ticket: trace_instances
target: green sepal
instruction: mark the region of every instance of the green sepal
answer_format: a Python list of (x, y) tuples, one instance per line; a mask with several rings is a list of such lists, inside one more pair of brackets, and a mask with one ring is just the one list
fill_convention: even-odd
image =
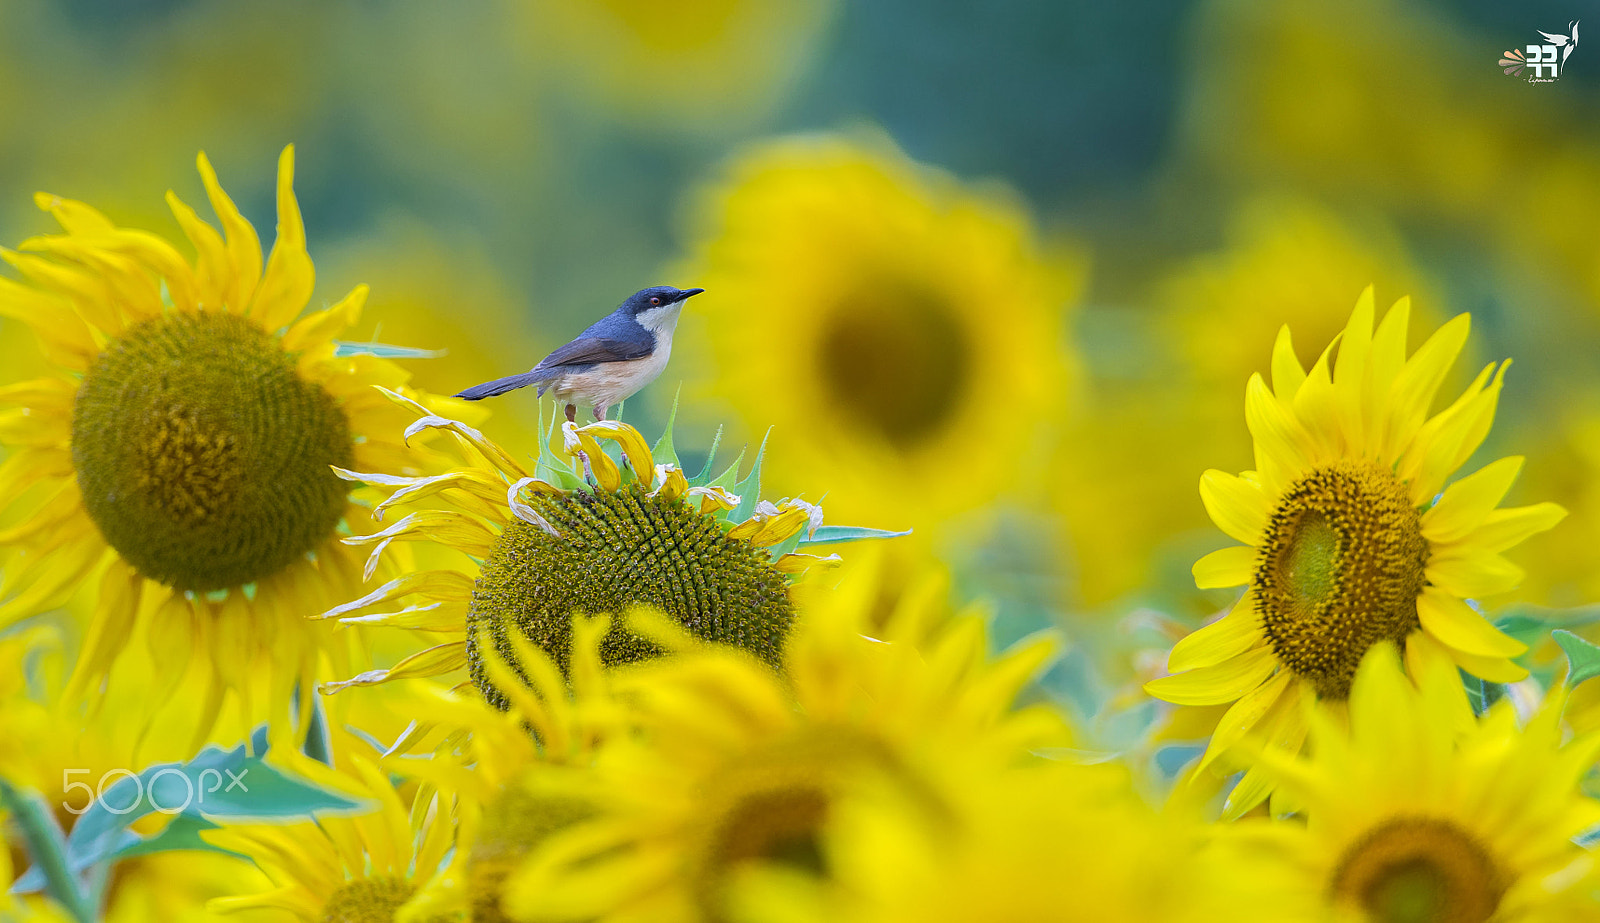
[(723, 428), (719, 426), (713, 436), (705, 461), (700, 472), (688, 481), (691, 486), (705, 486), (710, 483), (713, 466), (723, 433)]
[(681, 469), (681, 463), (676, 453), (673, 438), (673, 432), (676, 414), (678, 410), (681, 387), (681, 383), (678, 390), (675, 394), (674, 400), (661, 436), (652, 448), (651, 453), (657, 464), (668, 463)]
[(586, 488), (587, 484), (581, 475), (574, 470), (567, 461), (557, 456), (550, 447), (561, 416), (559, 412), (555, 414), (547, 426), (544, 417), (545, 402), (541, 399), (539, 406), (538, 432), (542, 433), (539, 443), (539, 453), (535, 461), (534, 476), (563, 490), (567, 491)]
[(804, 546), (845, 543), (858, 541), (902, 537), (912, 534), (912, 530), (894, 531), (852, 526), (834, 526), (824, 525), (819, 527), (809, 536), (800, 540), (799, 545)]
[(735, 522), (744, 522), (753, 515), (760, 498), (760, 475), (766, 447), (770, 438), (771, 427), (765, 435), (749, 472), (733, 491), (741, 496), (740, 505), (730, 514), (730, 519)]
[(434, 350), (397, 346), (372, 342), (362, 343), (334, 340), (334, 355), (337, 359), (363, 355), (384, 358), (430, 359), (443, 357), (449, 353), (445, 349)]
[(747, 448), (741, 448), (740, 452), (732, 464), (708, 483), (708, 486), (722, 487), (737, 493), (738, 472), (742, 464)]
[(1558, 629), (1552, 632), (1552, 637), (1565, 653), (1569, 662), (1569, 669), (1566, 681), (1567, 688), (1572, 688), (1593, 677), (1600, 676), (1600, 647), (1569, 631)]

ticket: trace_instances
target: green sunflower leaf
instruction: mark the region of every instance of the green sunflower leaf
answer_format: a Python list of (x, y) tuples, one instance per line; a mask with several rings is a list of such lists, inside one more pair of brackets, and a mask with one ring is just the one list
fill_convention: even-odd
[(1570, 689), (1589, 679), (1600, 675), (1600, 647), (1569, 631), (1558, 629), (1552, 632), (1552, 637), (1566, 654), (1570, 665), (1566, 682)]
[(894, 531), (852, 526), (834, 526), (824, 525), (817, 528), (814, 534), (800, 541), (799, 545), (806, 546), (844, 543), (865, 540), (901, 537), (911, 534), (912, 530)]
[[(268, 747), (264, 725), (253, 734), (250, 742), (226, 751), (213, 745), (186, 763), (155, 764), (136, 774), (119, 772), (110, 786), (94, 780), (68, 779), (67, 789), (85, 788), (88, 808), (78, 817), (64, 843), (64, 862), (73, 876), (120, 857), (170, 849), (209, 848), (197, 836), (213, 818), (260, 819), (306, 818), (318, 812), (352, 810), (360, 805), (343, 795), (285, 774), (262, 759)], [(158, 811), (176, 816), (171, 824), (155, 836), (145, 837), (127, 829), (133, 822)], [(51, 884), (37, 862), (12, 888), (22, 893), (41, 890)], [(183, 821), (176, 831), (165, 832)]]

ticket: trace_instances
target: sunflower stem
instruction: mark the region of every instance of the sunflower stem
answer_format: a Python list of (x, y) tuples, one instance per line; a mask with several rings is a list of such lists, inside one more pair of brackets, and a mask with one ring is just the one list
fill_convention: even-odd
[(0, 804), (13, 815), (22, 833), (30, 856), (44, 874), (47, 892), (79, 923), (91, 923), (95, 920), (94, 902), (84, 883), (72, 874), (65, 854), (66, 844), (64, 835), (39, 794), (21, 792), (0, 778)]

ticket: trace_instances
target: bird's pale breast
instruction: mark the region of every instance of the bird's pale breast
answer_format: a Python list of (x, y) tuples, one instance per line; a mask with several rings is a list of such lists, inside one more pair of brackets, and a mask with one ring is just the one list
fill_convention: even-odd
[(671, 349), (671, 337), (658, 335), (658, 342), (651, 355), (638, 359), (602, 363), (584, 371), (564, 373), (550, 384), (550, 392), (560, 401), (613, 406), (629, 397), (656, 379), (667, 366)]

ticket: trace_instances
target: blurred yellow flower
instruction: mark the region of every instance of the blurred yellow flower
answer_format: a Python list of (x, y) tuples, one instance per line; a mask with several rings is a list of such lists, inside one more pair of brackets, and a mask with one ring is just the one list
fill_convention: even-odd
[[(344, 682), (324, 684), (324, 691), (446, 673), (470, 665), (472, 680), (488, 701), (504, 708), (506, 692), (491, 680), (479, 645), (487, 641), (525, 678), (512, 637), (531, 639), (566, 669), (569, 661), (574, 613), (618, 613), (637, 603), (658, 607), (699, 636), (742, 646), (771, 664), (780, 663), (793, 614), (787, 582), (812, 567), (837, 562), (794, 551), (821, 523), (821, 508), (800, 500), (758, 501), (760, 460), (743, 481), (735, 482), (739, 460), (713, 480), (709, 458), (704, 472), (690, 480), (678, 465), (668, 434), (653, 452), (636, 429), (616, 421), (563, 425), (563, 454), (577, 462), (575, 468), (545, 446), (533, 473), (481, 433), (391, 391), (386, 394), (419, 416), (405, 434), (434, 429), (449, 431), (459, 443), (465, 464), (440, 474), (415, 478), (340, 470), (341, 475), (390, 492), (389, 498), (373, 508), (375, 519), (397, 504), (431, 503), (379, 532), (344, 539), (350, 545), (371, 545), (369, 572), (394, 541), (436, 543), (470, 555), (477, 563), (467, 569), (412, 572), (320, 615), (349, 624), (380, 625), (459, 636), (412, 655), (390, 669), (369, 671)], [(602, 658), (608, 665), (647, 658), (656, 648), (616, 626), (601, 644)], [(410, 597), (419, 601), (396, 612), (355, 615), (366, 608)], [(601, 439), (620, 446), (624, 466), (607, 455)]]
[[(0, 545), (11, 547), (0, 624), (58, 605), (87, 582), (98, 582), (100, 595), (76, 673), (78, 689), (97, 683), (124, 652), (135, 625), (142, 624), (153, 660), (163, 664), (146, 702), (159, 708), (192, 667), (208, 680), (198, 709), (214, 718), (231, 688), (249, 719), (287, 716), (296, 689), (304, 712), (323, 658), (347, 670), (349, 649), (304, 616), (352, 594), (361, 572), (337, 538), (339, 526), (364, 522), (330, 464), (401, 470), (421, 456), (403, 453), (391, 408), (370, 386), (402, 387), (407, 375), (390, 361), (367, 356), (341, 357), (332, 338), (357, 319), (367, 291), (362, 285), (332, 307), (301, 316), (313, 289), (313, 269), (293, 188), (293, 149), (279, 159), (278, 240), (264, 266), (258, 237), (223, 190), (203, 153), (198, 166), (224, 233), (220, 234), (170, 192), (166, 200), (198, 254), (192, 265), (165, 239), (144, 231), (120, 228), (85, 204), (40, 193), (36, 200), (67, 232), (24, 240), (20, 251), (0, 250), (26, 281), (0, 280), (0, 314), (30, 325), (57, 369), (47, 377), (0, 387), (0, 441), (12, 450), (0, 471), (1, 495), (15, 524), (0, 532)], [(251, 693), (265, 682), (265, 702)]]
[(684, 319), (687, 373), (694, 395), (724, 402), (752, 427), (770, 420), (785, 451), (771, 461), (770, 475), (782, 488), (830, 475), (829, 508), (853, 520), (936, 532), (958, 514), (979, 510), (998, 497), (1024, 489), (1017, 465), (1042, 443), (1042, 432), (1072, 406), (1074, 360), (1064, 338), (1063, 319), (1081, 284), (1082, 271), (1074, 259), (1047, 259), (1034, 239), (1030, 221), (1013, 199), (993, 189), (965, 189), (951, 178), (914, 164), (885, 144), (862, 146), (838, 137), (786, 139), (756, 148), (734, 163), (729, 179), (706, 196), (706, 217), (687, 276), (707, 289)]
[(1526, 422), (1518, 434), (1538, 448), (1529, 455), (1539, 460), (1538, 470), (1532, 471), (1526, 489), (1538, 496), (1559, 497), (1572, 514), (1559, 531), (1531, 538), (1525, 554), (1529, 562), (1529, 580), (1522, 597), (1557, 606), (1579, 606), (1600, 602), (1600, 567), (1596, 566), (1595, 548), (1600, 547), (1600, 412), (1600, 387), (1570, 384), (1561, 396), (1563, 408), (1553, 422), (1548, 411)]
[[(610, 694), (611, 674), (601, 663), (600, 645), (612, 627), (610, 616), (574, 617), (571, 667), (565, 675), (551, 656), (516, 634), (508, 640), (530, 677), (525, 685), (493, 648), (485, 650), (485, 667), (509, 703), (503, 713), (479, 699), (440, 692), (410, 707), (420, 731), (397, 743), (385, 767), (456, 793), (457, 837), (451, 865), (413, 898), (409, 912), (426, 916), (470, 911), (473, 921), (507, 920), (501, 905), (504, 881), (545, 837), (594, 814), (593, 805), (573, 780), (593, 762), (595, 749), (613, 733), (628, 731), (623, 711)], [(427, 760), (409, 757), (434, 731), (444, 734)]]
[[(1241, 468), (1250, 462), (1250, 439), (1234, 425), (1241, 382), (1266, 366), (1261, 348), (1285, 322), (1307, 342), (1330, 342), (1349, 318), (1345, 293), (1375, 280), (1378, 291), (1410, 291), (1421, 305), (1440, 304), (1434, 289), (1412, 263), (1395, 233), (1378, 220), (1357, 220), (1306, 198), (1259, 194), (1240, 203), (1230, 217), (1223, 247), (1179, 262), (1153, 282), (1149, 315), (1128, 319), (1150, 352), (1126, 377), (1097, 382), (1096, 394), (1058, 448), (1053, 496), (1071, 534), (1071, 554), (1084, 602), (1102, 604), (1149, 584), (1153, 559), (1177, 557), (1207, 523), (1190, 485), (1193, 471), (1217, 464)], [(1410, 333), (1419, 336), (1437, 326), (1435, 310), (1414, 311)]]
[[(1277, 0), (1267, 3), (1212, 0), (1199, 9), (1189, 133), (1193, 147), (1221, 173), (1252, 183), (1289, 180), (1333, 197), (1362, 196), (1398, 213), (1419, 216), (1456, 235), (1465, 226), (1502, 252), (1513, 253), (1584, 289), (1592, 305), (1600, 305), (1600, 263), (1594, 260), (1592, 243), (1600, 229), (1600, 150), (1589, 134), (1562, 130), (1583, 117), (1580, 103), (1566, 94), (1530, 92), (1527, 84), (1487, 70), (1482, 62), (1508, 44), (1535, 39), (1533, 21), (1511, 34), (1468, 32), (1446, 10), (1385, 0)], [(1354, 61), (1406, 60), (1404, 76)], [(1518, 209), (1535, 204), (1537, 220), (1519, 220)]]
[(831, 887), (781, 868), (748, 869), (733, 885), (729, 920), (755, 922), (772, 920), (859, 923), (957, 923), (982, 920), (1058, 923), (1144, 921), (1170, 922), (1278, 920), (1271, 907), (1237, 900), (1253, 868), (1202, 861), (1193, 847), (1201, 829), (1194, 820), (1156, 811), (1140, 797), (1124, 765), (1045, 764), (964, 779), (949, 791), (951, 822), (935, 829), (913, 812), (870, 791), (839, 800), (827, 842)]
[[(1469, 317), (1457, 315), (1407, 359), (1408, 299), (1399, 300), (1375, 331), (1371, 288), (1360, 298), (1345, 330), (1306, 373), (1295, 354), (1287, 326), (1281, 330), (1272, 355), (1272, 388), (1256, 373), (1246, 389), (1246, 417), (1255, 444), (1257, 469), (1235, 476), (1213, 469), (1201, 476), (1200, 493), (1210, 516), (1225, 533), (1244, 544), (1212, 552), (1193, 565), (1196, 584), (1202, 588), (1249, 587), (1229, 614), (1179, 641), (1168, 658), (1173, 675), (1145, 684), (1150, 694), (1182, 705), (1236, 704), (1224, 715), (1197, 772), (1247, 734), (1265, 736), (1276, 745), (1298, 751), (1305, 735), (1303, 696), (1343, 701), (1365, 651), (1382, 640), (1404, 643), (1410, 665), (1442, 658), (1482, 678), (1507, 683), (1528, 673), (1509, 659), (1526, 651), (1525, 645), (1499, 632), (1465, 600), (1511, 590), (1523, 573), (1499, 553), (1556, 524), (1566, 512), (1554, 504), (1496, 509), (1523, 465), (1520, 457), (1501, 459), (1445, 487), (1449, 476), (1474, 452), (1490, 430), (1507, 364), (1490, 363), (1452, 405), (1430, 418), (1428, 409), (1467, 338)], [(1229, 812), (1246, 811), (1269, 793), (1265, 778), (1253, 769), (1230, 796)]]
[(1271, 901), (1285, 921), (1563, 921), (1595, 918), (1595, 857), (1572, 839), (1600, 824), (1600, 804), (1582, 794), (1579, 784), (1600, 753), (1600, 734), (1590, 733), (1563, 743), (1561, 688), (1554, 689), (1536, 716), (1521, 729), (1509, 699), (1500, 701), (1481, 721), (1474, 718), (1454, 669), (1440, 663), (1407, 681), (1394, 645), (1384, 641), (1368, 654), (1354, 678), (1347, 717), (1321, 707), (1312, 712), (1310, 758), (1270, 750), (1261, 754), (1262, 768), (1301, 808), (1307, 820), (1249, 819), (1219, 831), (1222, 846), (1249, 856), (1263, 901)]
[(454, 844), (455, 827), (450, 796), (427, 787), (415, 787), (408, 805), (389, 778), (370, 762), (353, 756), (348, 771), (317, 770), (317, 764), (297, 759), (297, 770), (326, 786), (374, 804), (351, 816), (324, 816), (298, 824), (228, 825), (201, 833), (207, 843), (251, 859), (271, 880), (273, 891), (212, 899), (207, 906), (212, 912), (229, 913), (270, 908), (290, 913), (309, 923), (392, 923), (398, 910), (441, 869)]
[[(152, 730), (147, 723), (148, 707), (138, 693), (150, 683), (155, 670), (146, 663), (119, 675), (104, 697), (68, 698), (60, 665), (62, 644), (51, 627), (37, 625), (0, 638), (0, 777), (20, 789), (40, 794), (64, 833), (70, 834), (93, 796), (130, 774), (162, 762), (186, 760), (207, 741), (211, 723), (208, 716), (185, 715), (190, 721), (165, 721)], [(202, 906), (207, 899), (258, 883), (258, 873), (237, 858), (211, 853), (155, 853), (120, 859), (108, 881), (104, 899), (104, 919), (116, 923), (156, 919), (182, 921), (205, 919)], [(9, 863), (18, 877), (33, 865), (21, 837), (5, 835), (10, 851), (0, 850), (0, 863)], [(155, 835), (170, 817), (156, 812), (133, 823), (133, 833)], [(0, 881), (9, 886), (12, 876), (0, 873)], [(6, 919), (4, 902), (0, 899), (0, 919)], [(12, 825), (0, 821), (0, 834)]]
[(695, 124), (759, 116), (776, 103), (804, 69), (836, 8), (835, 0), (687, 0), (667, 5), (644, 0), (510, 0), (512, 15), (528, 59), (547, 67), (547, 79), (561, 87), (576, 85), (588, 95), (635, 118), (681, 130), (685, 117)]
[(835, 802), (864, 791), (907, 805), (935, 834), (953, 829), (945, 792), (956, 784), (1031, 759), (1030, 750), (1067, 741), (1059, 717), (1044, 707), (1013, 709), (1018, 692), (1049, 656), (1052, 645), (1037, 639), (991, 661), (982, 618), (968, 613), (947, 622), (942, 601), (910, 593), (876, 638), (866, 636), (878, 587), (869, 573), (831, 598), (808, 598), (790, 648), (786, 682), (754, 659), (727, 648), (700, 644), (662, 617), (634, 612), (634, 627), (675, 651), (674, 656), (619, 670), (613, 677), (618, 698), (629, 703), (639, 732), (615, 737), (600, 749), (585, 789), (596, 815), (547, 837), (508, 885), (504, 903), (512, 918), (725, 919), (727, 883), (750, 869), (777, 866), (825, 879), (833, 861), (823, 852)]

